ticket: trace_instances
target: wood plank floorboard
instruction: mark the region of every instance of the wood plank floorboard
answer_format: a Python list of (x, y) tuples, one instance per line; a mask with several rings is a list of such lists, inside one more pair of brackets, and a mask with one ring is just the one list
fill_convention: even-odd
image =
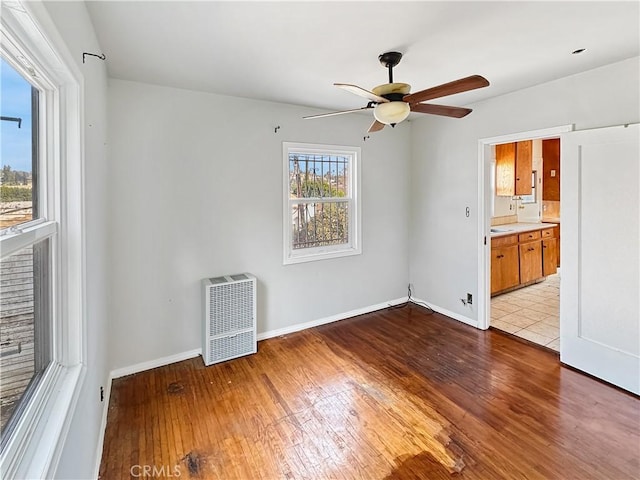
[(485, 480), (500, 479), (619, 480), (640, 478), (640, 399), (559, 364), (558, 355), (492, 331), (480, 331), (414, 305), (372, 313), (261, 342), (257, 354), (205, 368), (201, 357), (113, 380), (100, 474), (102, 479), (161, 478), (245, 480), (262, 479), (377, 479), (386, 480), (463, 478)]

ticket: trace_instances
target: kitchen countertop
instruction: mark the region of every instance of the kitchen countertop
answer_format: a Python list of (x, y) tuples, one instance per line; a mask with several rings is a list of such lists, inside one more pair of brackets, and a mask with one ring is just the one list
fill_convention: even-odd
[(545, 222), (541, 223), (514, 223), (501, 225), (491, 226), (491, 238), (499, 237), (513, 234), (517, 234), (529, 231), (541, 230), (547, 228), (551, 228), (557, 226), (557, 223), (548, 223)]

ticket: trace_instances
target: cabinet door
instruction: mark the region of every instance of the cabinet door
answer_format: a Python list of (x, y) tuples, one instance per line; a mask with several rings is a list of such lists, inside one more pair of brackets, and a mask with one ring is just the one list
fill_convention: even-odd
[(508, 247), (492, 248), (491, 271), (491, 294), (498, 292), (520, 284), (518, 258), (518, 245), (513, 245)]
[(544, 139), (542, 143), (543, 169), (542, 198), (543, 201), (560, 201), (560, 139)]
[(526, 141), (521, 141), (516, 143), (515, 179), (515, 195), (530, 195), (532, 191), (532, 143), (531, 139)]
[(554, 275), (557, 271), (557, 242), (555, 238), (547, 238), (542, 241), (542, 256), (543, 272), (543, 276)]
[(519, 245), (519, 250), (520, 256), (519, 260), (520, 264), (520, 279), (521, 283), (526, 283), (542, 277), (542, 241), (535, 241), (522, 244)]
[(496, 196), (514, 196), (515, 177), (516, 144), (514, 143), (495, 145), (496, 157)]

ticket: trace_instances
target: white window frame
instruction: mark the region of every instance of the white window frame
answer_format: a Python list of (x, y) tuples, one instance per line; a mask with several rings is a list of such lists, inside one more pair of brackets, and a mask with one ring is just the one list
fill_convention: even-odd
[[(283, 142), (283, 262), (286, 265), (362, 254), (361, 227), (360, 173), (361, 155), (361, 147), (290, 142)], [(289, 172), (289, 155), (294, 152), (308, 154), (349, 156), (349, 179), (348, 196), (340, 199), (348, 202), (348, 214), (349, 242), (345, 244), (318, 247), (293, 249), (293, 231), (291, 223), (291, 214), (293, 205), (301, 203), (299, 199), (290, 199)], [(319, 198), (305, 198), (304, 202), (323, 202), (327, 199)]]
[(26, 78), (31, 78), (40, 90), (40, 174), (43, 179), (40, 195), (41, 216), (45, 221), (30, 222), (19, 227), (17, 232), (0, 237), (0, 251), (3, 258), (38, 239), (52, 238), (52, 358), (0, 455), (0, 473), (3, 478), (52, 478), (57, 467), (85, 375), (86, 337), (84, 320), (85, 304), (85, 269), (83, 167), (83, 140), (82, 123), (83, 99), (82, 76), (41, 2), (2, 2), (0, 13), (3, 57)]

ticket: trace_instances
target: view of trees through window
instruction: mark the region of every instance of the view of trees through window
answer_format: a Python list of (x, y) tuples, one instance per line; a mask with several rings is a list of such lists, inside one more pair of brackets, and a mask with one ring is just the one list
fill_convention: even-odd
[(289, 153), (289, 186), (290, 198), (297, 201), (291, 202), (291, 216), (293, 232), (293, 249), (308, 248), (349, 243), (349, 213), (350, 157), (346, 156), (295, 153)]

